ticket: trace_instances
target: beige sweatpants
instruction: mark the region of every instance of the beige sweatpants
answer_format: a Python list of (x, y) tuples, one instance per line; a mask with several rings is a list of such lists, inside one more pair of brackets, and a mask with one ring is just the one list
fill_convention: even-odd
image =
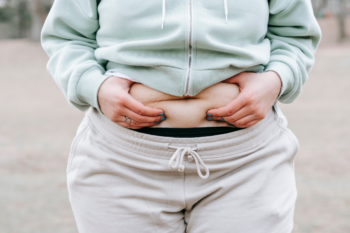
[(267, 116), (256, 125), (239, 131), (215, 136), (192, 138), (180, 138), (162, 137), (144, 134), (124, 128), (112, 122), (104, 115), (93, 108), (89, 110), (80, 125), (72, 145), (67, 170), (69, 197), (78, 228), (80, 233), (245, 233), (291, 233), (293, 226), (293, 214), (297, 194), (294, 173), (294, 158), (299, 148), (298, 140), (287, 127), (287, 120), (277, 107), (271, 109)]

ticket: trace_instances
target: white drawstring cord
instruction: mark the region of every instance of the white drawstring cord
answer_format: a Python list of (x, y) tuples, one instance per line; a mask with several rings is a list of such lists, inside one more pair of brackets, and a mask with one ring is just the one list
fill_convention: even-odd
[[(169, 146), (170, 149), (176, 149), (175, 153), (172, 156), (169, 161), (169, 164), (170, 168), (174, 169), (178, 169), (179, 172), (183, 172), (185, 168), (186, 167), (182, 164), (185, 155), (188, 154), (187, 159), (191, 162), (194, 160), (196, 164), (197, 172), (200, 177), (200, 178), (205, 179), (209, 177), (209, 170), (204, 163), (197, 152), (198, 148), (183, 147)], [(200, 165), (202, 165), (205, 170), (205, 175), (203, 175), (200, 169)]]
[(225, 10), (226, 22), (227, 24), (228, 17), (228, 13), (227, 0), (224, 0)]
[(163, 27), (165, 19), (165, 0), (163, 0), (162, 9), (163, 12), (162, 17), (162, 24), (161, 28), (163, 29)]

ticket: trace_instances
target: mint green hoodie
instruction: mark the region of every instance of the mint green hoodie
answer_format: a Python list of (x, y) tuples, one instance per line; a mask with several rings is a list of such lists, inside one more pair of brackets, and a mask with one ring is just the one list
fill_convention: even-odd
[(282, 80), (282, 87), (278, 100), (285, 103), (293, 102), (300, 93), (303, 85), (314, 62), (314, 54), (321, 39), (321, 31), (313, 13), (310, 0), (139, 0), (55, 0), (42, 31), (42, 45), (50, 58), (47, 67), (52, 76), (71, 104), (81, 110), (86, 110), (90, 105), (98, 109), (97, 93), (100, 86), (108, 76), (104, 75), (109, 70), (116, 70), (154, 89), (176, 96), (195, 95), (207, 87), (242, 72), (256, 72), (263, 69), (277, 72)]

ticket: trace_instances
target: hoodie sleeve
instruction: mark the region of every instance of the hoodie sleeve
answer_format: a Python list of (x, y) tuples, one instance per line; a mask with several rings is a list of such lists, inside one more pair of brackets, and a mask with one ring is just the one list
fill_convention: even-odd
[(314, 55), (321, 39), (321, 31), (313, 12), (312, 6), (310, 0), (269, 0), (270, 15), (268, 25), (268, 29), (266, 37), (270, 40), (271, 48), (270, 60), (266, 67), (265, 71), (272, 70), (279, 74), (282, 82), (282, 88), (278, 100), (284, 103), (291, 103), (300, 95), (303, 84), (307, 81), (308, 73), (311, 69), (315, 60)]
[(96, 36), (96, 32), (99, 27), (97, 7), (97, 0), (55, 0), (52, 8), (45, 22), (41, 35), (41, 41), (43, 48), (50, 57), (47, 68), (57, 84), (64, 94), (70, 104), (82, 111), (86, 110), (91, 106), (100, 110), (97, 99), (97, 94), (100, 86), (108, 76), (104, 76), (105, 70), (103, 65), (96, 60), (94, 52), (97, 47)]

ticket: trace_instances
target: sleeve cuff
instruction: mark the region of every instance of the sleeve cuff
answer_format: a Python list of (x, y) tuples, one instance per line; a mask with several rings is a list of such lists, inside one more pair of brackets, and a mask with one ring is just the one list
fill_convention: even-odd
[(276, 72), (279, 76), (281, 80), (282, 84), (280, 93), (276, 101), (280, 99), (281, 96), (286, 94), (293, 89), (294, 85), (294, 74), (290, 67), (284, 63), (283, 62), (273, 61), (268, 64), (265, 70), (265, 72), (270, 70)]
[(99, 107), (98, 100), (98, 92), (101, 85), (109, 76), (105, 76), (103, 72), (100, 68), (96, 67), (91, 67), (91, 68), (84, 72), (82, 76), (80, 78), (78, 83), (76, 87), (77, 97), (80, 101), (87, 103), (99, 110), (101, 113), (100, 105)]

